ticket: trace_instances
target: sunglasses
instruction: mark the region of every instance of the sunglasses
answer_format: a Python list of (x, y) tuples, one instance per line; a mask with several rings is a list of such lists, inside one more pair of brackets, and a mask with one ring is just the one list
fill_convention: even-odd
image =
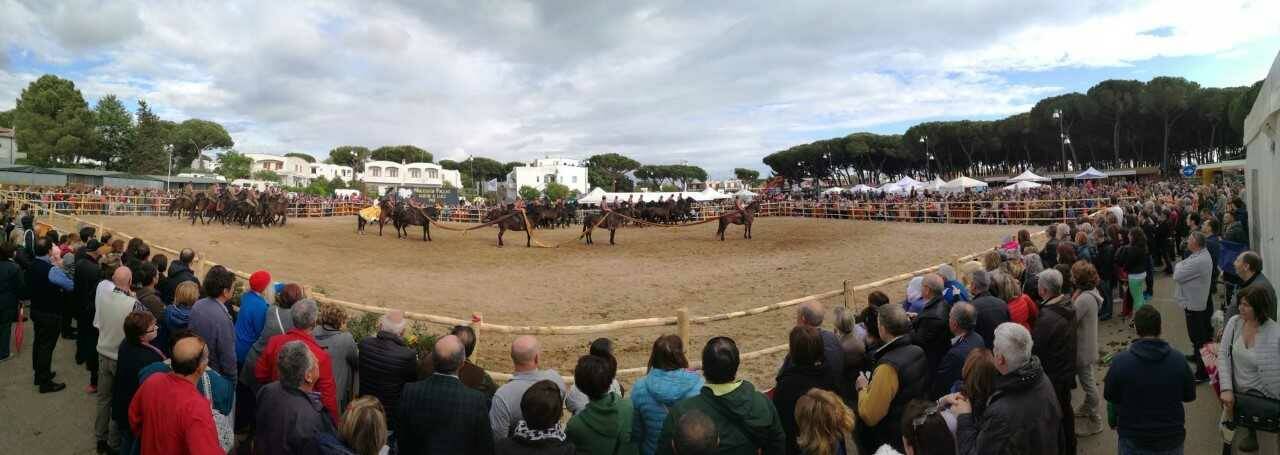
[(927, 420), (930, 417), (938, 414), (942, 409), (940, 405), (935, 404), (935, 405), (929, 407), (919, 416), (912, 420), (911, 424), (913, 429), (919, 429)]

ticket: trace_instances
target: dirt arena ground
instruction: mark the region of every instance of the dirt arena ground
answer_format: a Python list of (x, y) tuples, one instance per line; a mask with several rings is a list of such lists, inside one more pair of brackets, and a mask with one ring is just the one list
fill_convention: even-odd
[[(89, 217), (85, 218), (171, 248), (194, 247), (204, 258), (245, 271), (268, 269), (276, 279), (309, 284), (338, 299), (462, 318), (480, 311), (487, 322), (516, 325), (559, 325), (600, 323), (614, 320), (674, 315), (677, 308), (688, 307), (692, 315), (715, 314), (759, 306), (839, 288), (845, 278), (861, 284), (941, 262), (992, 246), (1016, 227), (918, 224), (784, 218), (759, 218), (750, 241), (741, 238), (741, 227), (732, 228), (723, 243), (713, 238), (714, 223), (682, 229), (619, 229), (617, 246), (607, 245), (607, 234), (596, 234), (596, 246), (571, 243), (556, 249), (524, 248), (524, 233), (508, 232), (505, 247), (496, 247), (496, 229), (479, 230), (466, 234), (433, 229), (433, 242), (422, 242), (420, 228), (411, 240), (397, 240), (390, 229), (380, 238), (375, 224), (365, 236), (355, 235), (355, 217), (291, 220), (286, 228), (248, 229), (219, 225), (193, 226), (175, 219), (140, 217)], [(784, 310), (692, 328), (695, 347), (714, 335), (733, 335), (744, 352), (784, 343), (795, 311)], [(621, 367), (643, 366), (653, 339), (675, 327), (627, 330), (609, 334), (617, 343)], [(544, 362), (567, 374), (592, 336), (543, 336)], [(478, 363), (499, 372), (511, 370), (506, 351), (510, 336), (482, 336)], [(748, 379), (770, 385), (777, 361), (762, 359), (743, 366)], [(534, 232), (547, 245), (575, 238), (581, 230), (575, 228)], [(886, 290), (902, 296), (905, 283)]]

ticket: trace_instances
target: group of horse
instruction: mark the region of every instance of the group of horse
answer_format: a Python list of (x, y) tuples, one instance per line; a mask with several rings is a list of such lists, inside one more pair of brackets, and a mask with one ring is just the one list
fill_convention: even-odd
[(204, 226), (212, 222), (221, 221), (224, 225), (230, 222), (246, 227), (269, 227), (275, 225), (283, 226), (287, 223), (288, 200), (285, 194), (263, 192), (254, 197), (243, 190), (235, 194), (226, 190), (213, 194), (207, 192), (185, 193), (171, 200), (167, 212), (169, 216), (190, 217), (192, 226), (199, 220)]
[[(592, 235), (596, 228), (608, 230), (610, 234), (609, 244), (615, 245), (616, 230), (631, 223), (641, 227), (646, 223), (669, 220), (690, 221), (694, 219), (689, 206), (676, 201), (651, 205), (624, 205), (612, 210), (586, 214), (582, 220), (582, 239), (589, 245), (595, 244)], [(526, 248), (532, 245), (532, 229), (562, 227), (572, 223), (576, 216), (573, 210), (560, 204), (546, 206), (532, 205), (522, 210), (511, 206), (490, 208), (482, 218), (482, 224), (468, 229), (492, 226), (498, 227), (497, 246), (505, 246), (504, 237), (506, 231), (526, 232)], [(439, 217), (440, 210), (433, 206), (419, 206), (404, 200), (393, 200), (385, 198), (378, 203), (379, 212), (377, 220), (368, 220), (362, 215), (357, 215), (357, 233), (363, 234), (368, 223), (375, 221), (379, 224), (379, 237), (385, 225), (390, 224), (394, 227), (398, 238), (407, 238), (409, 226), (421, 226), (423, 230), (423, 241), (431, 241), (430, 224)], [(744, 239), (752, 238), (751, 227), (760, 207), (759, 201), (754, 201), (740, 210), (731, 210), (717, 217), (719, 224), (716, 235), (723, 242), (728, 225), (744, 225)]]

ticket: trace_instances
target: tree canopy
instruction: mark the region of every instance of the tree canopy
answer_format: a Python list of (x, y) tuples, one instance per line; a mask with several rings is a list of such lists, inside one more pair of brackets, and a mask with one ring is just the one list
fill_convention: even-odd
[(1032, 167), (1042, 171), (1080, 171), (1090, 166), (1101, 167), (1157, 166), (1169, 173), (1184, 162), (1202, 163), (1237, 157), (1243, 152), (1243, 119), (1255, 100), (1261, 83), (1248, 87), (1204, 88), (1183, 78), (1157, 77), (1150, 81), (1108, 80), (1098, 83), (1084, 93), (1070, 93), (1041, 99), (1027, 112), (992, 121), (965, 120), (917, 123), (900, 136), (860, 132), (795, 146), (769, 154), (762, 159), (775, 175), (790, 181), (816, 177), (850, 185), (862, 182), (878, 183), (879, 176), (935, 176), (1010, 174)]
[(357, 146), (343, 145), (330, 150), (329, 155), (329, 161), (333, 164), (351, 167), (357, 172), (363, 172), (364, 168), (364, 161), (370, 157), (370, 151), (367, 147)]
[(136, 174), (166, 174), (169, 170), (169, 152), (168, 148), (176, 125), (171, 122), (165, 121), (159, 118), (145, 101), (139, 100), (136, 115), (136, 139), (132, 150), (121, 157), (120, 165), (122, 170)]
[(612, 191), (630, 191), (634, 186), (634, 182), (626, 174), (636, 170), (641, 166), (638, 161), (616, 153), (608, 153), (591, 156), (587, 161), (589, 186), (598, 187)]
[(429, 163), (433, 161), (433, 157), (431, 153), (421, 148), (411, 145), (397, 145), (393, 146), (385, 146), (375, 149), (370, 153), (370, 157), (374, 160), (390, 161), (398, 163), (405, 163), (424, 162)]
[(253, 160), (250, 158), (234, 150), (229, 150), (219, 155), (217, 161), (219, 165), (216, 172), (229, 180), (249, 178)]
[(18, 148), (27, 154), (28, 161), (34, 164), (44, 166), (73, 165), (90, 154), (94, 144), (94, 117), (80, 91), (72, 81), (49, 75), (44, 75), (26, 87), (17, 100), (13, 122), (16, 129), (15, 137)]
[(234, 142), (223, 126), (215, 122), (201, 119), (188, 119), (178, 124), (174, 129), (170, 139), (173, 149), (174, 169), (189, 167), (196, 158), (208, 151), (216, 149), (226, 149), (234, 147)]
[(290, 152), (285, 154), (282, 156), (289, 157), (293, 157), (301, 159), (310, 163), (316, 163), (316, 158), (309, 154), (297, 152)]
[(745, 168), (734, 168), (734, 176), (748, 185), (752, 185), (759, 180), (759, 171)]
[(136, 133), (133, 123), (133, 116), (116, 96), (109, 94), (100, 99), (94, 111), (95, 125), (95, 147), (87, 157), (101, 162), (109, 169), (120, 169), (119, 161), (133, 151), (136, 138)]

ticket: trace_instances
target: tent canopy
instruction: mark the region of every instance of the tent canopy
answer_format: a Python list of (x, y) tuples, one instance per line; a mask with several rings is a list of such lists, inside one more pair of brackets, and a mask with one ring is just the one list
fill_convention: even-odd
[(914, 188), (922, 188), (926, 186), (926, 184), (907, 176), (899, 180), (896, 185), (901, 188), (908, 191)]
[(1077, 174), (1079, 175), (1074, 177), (1080, 181), (1085, 181), (1085, 179), (1107, 178), (1107, 174), (1103, 173), (1102, 174), (1102, 170), (1094, 169), (1092, 166), (1087, 169), (1084, 169), (1084, 172)]
[(1029, 169), (1015, 177), (1008, 179), (1008, 182), (1046, 182), (1051, 181), (1051, 179), (1038, 175)]
[(822, 192), (822, 194), (831, 194), (840, 193), (846, 190), (840, 187), (833, 187), (827, 189)]
[(859, 184), (849, 189), (850, 191), (856, 193), (873, 191), (877, 190), (875, 188), (864, 184)]
[(941, 190), (951, 192), (958, 192), (967, 189), (981, 189), (985, 188), (989, 185), (985, 182), (984, 182), (964, 176), (960, 176), (945, 184), (941, 188)]
[(603, 200), (611, 200), (639, 202), (641, 200), (649, 201), (666, 200), (674, 197), (680, 199), (691, 198), (699, 202), (713, 201), (730, 197), (713, 189), (708, 189), (701, 192), (630, 192), (608, 193), (597, 187), (578, 199), (578, 203), (591, 204), (598, 204)]
[(1027, 180), (1022, 180), (1024, 181), (1019, 181), (1003, 188), (1004, 191), (1023, 191), (1040, 187), (1044, 186), (1042, 184)]
[(947, 182), (943, 180), (939, 177), (935, 177), (935, 179), (923, 185), (923, 188), (930, 191), (939, 191)]

